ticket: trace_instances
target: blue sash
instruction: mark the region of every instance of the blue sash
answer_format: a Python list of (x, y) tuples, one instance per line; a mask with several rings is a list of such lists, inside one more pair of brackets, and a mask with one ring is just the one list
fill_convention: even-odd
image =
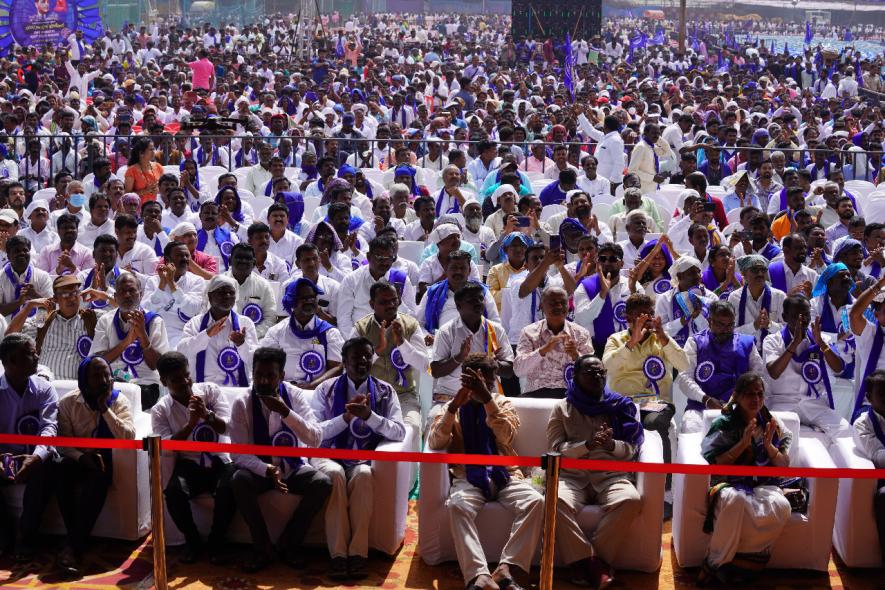
[[(806, 336), (812, 344), (801, 354), (794, 354), (792, 360), (800, 364), (800, 373), (808, 385), (807, 396), (820, 398), (820, 394), (815, 386), (823, 381), (829, 407), (834, 410), (833, 396), (824, 354), (818, 345), (814, 343), (812, 332), (808, 329)], [(780, 332), (786, 348), (791, 344), (792, 337), (789, 327), (785, 326)]]
[(885, 342), (885, 332), (883, 332), (883, 327), (875, 323), (876, 334), (874, 336), (871, 348), (857, 394), (852, 420), (854, 422), (862, 409), (866, 395), (866, 380), (869, 375), (873, 373), (880, 357), (882, 353), (883, 345)]
[[(742, 290), (739, 305), (739, 310), (738, 325), (745, 325), (745, 310), (748, 296), (749, 286), (744, 286)], [(761, 300), (761, 308), (767, 311), (770, 317), (771, 309), (771, 300), (772, 296), (770, 287), (766, 283)], [(763, 329), (761, 332), (760, 340), (758, 344), (760, 347), (768, 333), (767, 329)]]
[[(331, 448), (341, 449), (351, 449), (355, 444), (358, 449), (365, 450), (374, 450), (383, 438), (372, 430), (363, 420), (355, 417), (351, 420), (349, 427), (343, 431), (330, 441)], [(343, 415), (346, 410), (349, 378), (344, 374), (337, 378), (333, 387), (332, 412), (332, 418)], [(367, 380), (371, 412), (376, 412), (377, 408), (376, 390), (377, 386), (376, 379), (370, 376)]]
[(785, 269), (785, 261), (778, 261), (770, 264), (768, 268), (772, 286), (788, 294), (789, 291), (786, 278)]
[[(299, 365), (306, 375), (306, 379), (309, 383), (325, 370), (328, 354), (327, 331), (333, 327), (331, 324), (318, 318), (314, 318), (314, 328), (306, 330), (298, 328), (293, 316), (290, 316), (289, 324), (289, 328), (295, 337), (302, 340), (310, 340), (317, 339), (324, 348), (323, 359), (318, 359), (312, 358), (308, 359), (303, 355), (310, 355), (311, 351), (303, 352), (299, 361)], [(317, 367), (316, 373), (306, 369), (307, 361), (315, 361), (321, 361)]]
[[(620, 307), (625, 302), (619, 301), (617, 305), (613, 305), (608, 293), (599, 314), (593, 321), (594, 333), (592, 340), (594, 347), (604, 346), (607, 338), (616, 332), (616, 321), (618, 330), (626, 330), (625, 304), (623, 312)], [(581, 285), (587, 294), (588, 300), (592, 301), (600, 293), (599, 276), (595, 274), (582, 280)]]
[[(213, 236), (217, 244), (226, 270), (229, 268), (229, 259), (233, 246), (230, 232), (218, 225), (213, 231)], [(208, 234), (203, 228), (197, 231), (197, 245), (196, 249), (203, 252), (206, 246), (208, 239)]]
[(769, 261), (773, 260), (775, 258), (781, 253), (781, 249), (777, 246), (770, 242), (758, 253)]
[[(108, 306), (108, 301), (104, 300), (95, 300), (90, 302), (89, 307), (93, 309), (102, 309)], [(86, 289), (91, 288), (94, 279), (95, 269), (92, 269), (85, 278), (83, 288)], [(120, 273), (119, 267), (116, 264), (112, 270), (113, 281), (108, 286), (114, 286), (117, 278), (119, 277)]]
[[(218, 364), (226, 374), (225, 381), (223, 385), (235, 387), (247, 387), (249, 384), (245, 364), (239, 355), (237, 350), (231, 346), (223, 347), (219, 354)], [(205, 382), (205, 376), (206, 350), (201, 350), (196, 355), (196, 370), (197, 382)], [(230, 326), (232, 331), (238, 331), (240, 327), (237, 313), (233, 309), (230, 313)], [(207, 311), (202, 318), (199, 329), (201, 331), (207, 330), (211, 317), (211, 312)], [(231, 368), (225, 368), (221, 363), (223, 360), (230, 360)], [(234, 360), (238, 361), (234, 367)], [(222, 356), (226, 354), (227, 356), (223, 359)], [(232, 350), (236, 355), (231, 354)]]
[(878, 421), (877, 415), (871, 406), (867, 410), (868, 416), (873, 428), (875, 436), (881, 444), (885, 445), (885, 434), (882, 429)]
[(441, 192), (436, 201), (436, 215), (438, 219), (443, 213), (460, 213), (460, 205), (456, 196), (454, 199), (454, 204), (450, 207), (444, 212), (441, 212), (442, 204), (446, 196), (445, 188), (443, 188)]
[[(269, 431), (269, 425), (263, 414), (261, 398), (251, 390), (252, 404), (252, 422), (253, 440), (256, 445), (288, 446), (297, 447), (297, 438), (290, 428), (281, 419), (281, 429), (271, 438)], [(293, 473), (297, 472), (303, 464), (303, 459), (299, 457), (284, 457), (283, 459)], [(288, 408), (292, 409), (292, 403), (284, 383), (279, 385), (279, 394)], [(269, 456), (257, 456), (264, 462), (270, 464), (273, 459)]]
[[(144, 356), (141, 342), (138, 337), (134, 342), (125, 348), (120, 356), (120, 360), (125, 364), (127, 369), (133, 377), (138, 378), (136, 367), (144, 361)], [(123, 330), (120, 318), (120, 311), (116, 310), (112, 322), (114, 326), (118, 340), (121, 341), (127, 336)], [(145, 327), (149, 336), (151, 323), (159, 315), (151, 311), (144, 311)]]
[(425, 327), (428, 332), (432, 334), (439, 328), (439, 321), (443, 309), (447, 300), (449, 288), (448, 280), (445, 279), (430, 286), (425, 295), (427, 302), (425, 308)]
[[(462, 406), (459, 410), (459, 417), (464, 445), (464, 453), (469, 454), (492, 455), (499, 455), (494, 433), (486, 423), (487, 417), (484, 405), (471, 401)], [(506, 467), (500, 466), (465, 465), (467, 481), (481, 490), (487, 499), (494, 498), (491, 482), (499, 490), (507, 486), (511, 477)]]
[[(14, 299), (17, 301), (21, 295), (22, 285), (19, 281), (17, 275), (13, 270), (10, 263), (7, 263), (3, 269), (14, 288)], [(33, 272), (32, 266), (29, 264), (25, 271), (24, 282), (26, 283), (30, 283), (32, 278)], [(18, 313), (22, 306), (18, 306), (10, 315), (14, 316)], [(29, 313), (29, 317), (35, 315), (36, 308)]]

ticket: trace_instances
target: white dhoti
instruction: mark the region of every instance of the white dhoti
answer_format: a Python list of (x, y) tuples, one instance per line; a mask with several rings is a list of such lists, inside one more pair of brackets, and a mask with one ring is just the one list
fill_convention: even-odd
[(832, 442), (837, 438), (852, 437), (853, 430), (848, 421), (841, 417), (836, 410), (830, 408), (825, 392), (822, 392), (822, 396), (818, 398), (805, 396), (800, 397), (772, 396), (771, 404), (765, 404), (772, 412), (785, 411), (797, 412), (800, 420), (800, 424), (821, 432)]
[(791, 514), (790, 504), (779, 487), (771, 485), (761, 485), (749, 492), (730, 487), (724, 488), (720, 493), (715, 506), (716, 516), (714, 526), (707, 553), (707, 561), (714, 568), (731, 562), (737, 553), (761, 553), (769, 550), (780, 535)]
[[(569, 565), (591, 557), (596, 554), (607, 563), (612, 563), (628, 530), (641, 508), (641, 498), (634, 484), (626, 478), (611, 479), (601, 485), (597, 492), (590, 484), (585, 486), (566, 478), (561, 478), (559, 482), (556, 533), (556, 549), (562, 556), (564, 562)], [(599, 504), (605, 513), (589, 540), (582, 531), (577, 519), (578, 512), (587, 504)]]
[(683, 414), (680, 429), (680, 433), (688, 434), (689, 433), (694, 433), (705, 432), (703, 416), (703, 411), (691, 409), (686, 409)]
[(338, 462), (327, 459), (314, 459), (310, 462), (318, 469), (330, 477), (333, 485), (325, 511), (325, 531), (328, 547), (331, 557), (368, 556), (368, 535), (373, 509), (374, 486), (371, 464), (363, 463), (344, 466)]
[[(502, 551), (499, 562), (516, 566), (528, 573), (543, 528), (544, 508), (544, 497), (528, 483), (520, 480), (512, 480), (509, 484), (499, 491), (496, 500), (511, 512), (514, 517), (508, 540)], [(449, 509), (450, 525), (461, 572), (467, 584), (481, 574), (490, 574), (475, 522), (476, 516), (488, 500), (484, 496), (483, 492), (465, 479), (456, 478), (453, 483), (452, 490), (447, 503)]]

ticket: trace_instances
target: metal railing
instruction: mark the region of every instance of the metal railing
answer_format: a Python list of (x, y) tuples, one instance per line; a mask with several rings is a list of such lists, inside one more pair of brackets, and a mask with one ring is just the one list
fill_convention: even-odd
[[(30, 194), (51, 185), (56, 174), (65, 170), (79, 181), (92, 173), (95, 162), (100, 159), (109, 160), (114, 174), (127, 164), (128, 156), (135, 142), (151, 138), (155, 147), (154, 161), (164, 166), (180, 166), (185, 160), (200, 157), (199, 168), (212, 164), (233, 171), (258, 164), (259, 145), (267, 142), (278, 156), (279, 145), (285, 140), (292, 141), (291, 152), (286, 157), (286, 167), (294, 167), (309, 145), (318, 159), (328, 155), (335, 157), (338, 166), (350, 161), (356, 168), (389, 169), (397, 165), (397, 151), (405, 147), (410, 151), (409, 164), (442, 171), (441, 159), (432, 160), (428, 138), (384, 139), (350, 138), (335, 136), (312, 137), (284, 136), (257, 137), (238, 135), (193, 135), (181, 133), (176, 135), (54, 135), (46, 134), (0, 138), (7, 155), (6, 166), (17, 166), (19, 180)], [(824, 153), (826, 169), (849, 166), (847, 178), (875, 181), (872, 162), (881, 163), (883, 154), (878, 151), (789, 147), (719, 146), (720, 160), (727, 163), (737, 156), (739, 164), (751, 160), (751, 152), (762, 152), (763, 160), (775, 152), (783, 152), (788, 166), (805, 168), (814, 163), (814, 153)], [(540, 141), (546, 150), (542, 159), (533, 158), (531, 150), (538, 142), (496, 142), (497, 155), (514, 154), (519, 172), (547, 172), (555, 148), (563, 146), (569, 151), (569, 163), (577, 165), (583, 157), (594, 153), (596, 142), (566, 142)], [(480, 139), (440, 139), (441, 156), (447, 156), (455, 149), (462, 150), (469, 159), (477, 158)], [(27, 148), (32, 141), (40, 144), (39, 156), (35, 159)], [(669, 164), (676, 173), (680, 154), (674, 153), (675, 161)], [(624, 149), (628, 160), (635, 144), (627, 144)], [(211, 146), (202, 147), (200, 140), (211, 139)], [(243, 150), (243, 143), (254, 145), (248, 152)], [(860, 164), (864, 173), (854, 174)], [(696, 145), (696, 153), (703, 149), (704, 145)], [(69, 147), (63, 149), (62, 142), (69, 142)]]

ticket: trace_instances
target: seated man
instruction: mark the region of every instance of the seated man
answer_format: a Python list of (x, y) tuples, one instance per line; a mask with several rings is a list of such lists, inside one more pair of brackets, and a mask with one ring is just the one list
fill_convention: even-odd
[(773, 411), (796, 411), (802, 424), (823, 432), (830, 440), (850, 434), (850, 424), (835, 411), (831, 380), (843, 370), (846, 362), (850, 362), (850, 358), (843, 358), (831, 345), (836, 344), (836, 336), (822, 333), (820, 317), (813, 321), (809, 301), (802, 295), (793, 295), (785, 299), (783, 309), (784, 328), (766, 337), (762, 355), (769, 376), (770, 388), (766, 406)]
[[(57, 418), (58, 394), (51, 383), (36, 375), (38, 358), (34, 339), (22, 334), (10, 334), (0, 341), (0, 359), (5, 372), (0, 378), (0, 429), (3, 434), (23, 434), (50, 437), (57, 436)], [(15, 562), (25, 563), (33, 560), (37, 546), (37, 535), (45, 508), (52, 494), (51, 462), (56, 451), (46, 445), (33, 446), (0, 444), (3, 462), (0, 486), (25, 485), (21, 516), (16, 523), (9, 512), (4, 495), (0, 495), (0, 555), (8, 555), (14, 551)]]
[(371, 342), (377, 354), (372, 366), (372, 376), (392, 385), (397, 393), (404, 421), (420, 432), (421, 426), (421, 417), (419, 401), (417, 394), (419, 375), (427, 370), (430, 361), (429, 352), (425, 343), (425, 333), (415, 318), (398, 310), (399, 296), (394, 286), (388, 283), (378, 282), (370, 288), (370, 302), (374, 313), (359, 320), (351, 333), (351, 338), (364, 338)]
[(461, 366), (470, 353), (475, 352), (489, 355), (494, 358), (497, 368), (496, 373), (508, 377), (513, 375), (513, 351), (505, 330), (499, 323), (484, 317), (486, 289), (483, 285), (469, 281), (455, 293), (454, 300), (459, 315), (438, 329), (434, 338), (431, 365), (431, 374), (434, 378), (433, 391), (433, 399), (434, 407), (430, 413), (436, 412), (460, 390)]
[(706, 314), (709, 304), (718, 299), (711, 293), (707, 292), (701, 284), (701, 264), (695, 257), (684, 255), (674, 261), (670, 269), (670, 274), (678, 279), (673, 289), (659, 295), (656, 300), (655, 314), (663, 321), (665, 331), (673, 338), (679, 346), (684, 346), (689, 336), (705, 330), (708, 325)]
[(340, 288), (340, 282), (320, 272), (322, 261), (322, 253), (316, 245), (311, 243), (306, 243), (297, 247), (295, 254), (295, 267), (292, 271), (290, 279), (283, 283), (282, 289), (284, 293), (290, 282), (302, 277), (310, 280), (322, 291), (323, 295), (318, 301), (317, 316), (334, 325), (338, 322), (335, 316), (337, 312), (338, 293)]
[(788, 294), (804, 294), (809, 297), (819, 274), (805, 265), (808, 255), (808, 247), (805, 237), (797, 232), (786, 236), (781, 242), (783, 249), (783, 257), (769, 264), (768, 270), (772, 286)]
[[(376, 346), (366, 338), (356, 337), (346, 341), (342, 349), (344, 374), (320, 385), (311, 400), (311, 407), (322, 428), (323, 447), (342, 449), (373, 450), (383, 441), (403, 441), (406, 432), (398, 397), (391, 384), (372, 376), (372, 362)], [(327, 543), (331, 556), (330, 574), (333, 579), (361, 579), (367, 576), (366, 567), (369, 527), (372, 516), (373, 477), (371, 462), (336, 461), (328, 459), (315, 459), (310, 463), (332, 480), (332, 493), (325, 511), (325, 527)], [(383, 283), (376, 283), (386, 289), (391, 287)]]
[(31, 243), (26, 237), (16, 235), (6, 239), (6, 250), (9, 261), (0, 274), (0, 315), (10, 320), (28, 300), (38, 298), (47, 298), (52, 296), (52, 280), (48, 274), (31, 263)]
[(150, 409), (160, 397), (159, 376), (156, 370), (157, 359), (169, 347), (163, 319), (153, 312), (146, 311), (141, 307), (142, 291), (136, 276), (128, 272), (122, 272), (117, 280), (115, 296), (117, 311), (105, 314), (97, 322), (94, 339), (89, 352), (89, 356), (100, 356), (110, 363), (115, 381), (131, 381), (141, 388), (142, 410)]
[(754, 335), (757, 348), (761, 349), (764, 339), (781, 328), (783, 304), (786, 294), (782, 291), (771, 287), (768, 281), (768, 262), (764, 257), (757, 255), (741, 256), (736, 262), (744, 279), (742, 287), (732, 291), (727, 300), (735, 308), (737, 315), (737, 330), (742, 333)]
[(708, 308), (709, 329), (691, 335), (683, 346), (689, 363), (686, 370), (679, 373), (675, 382), (688, 398), (680, 429), (684, 433), (694, 433), (703, 431), (703, 409), (721, 409), (729, 401), (737, 378), (748, 371), (763, 375), (764, 365), (751, 335), (735, 333), (735, 309), (728, 301), (713, 301)]
[(289, 316), (272, 327), (261, 341), (262, 346), (280, 348), (287, 352), (285, 372), (285, 380), (302, 389), (314, 389), (322, 382), (338, 375), (341, 362), (341, 350), (343, 339), (338, 329), (320, 317), (318, 304), (319, 298), (325, 294), (310, 279), (300, 277), (287, 283), (281, 301), (282, 307)]
[(568, 293), (560, 287), (549, 287), (541, 293), (542, 319), (523, 328), (518, 344), (514, 361), (514, 372), (516, 376), (526, 380), (526, 391), (521, 394), (526, 397), (547, 398), (562, 398), (573, 379), (574, 363), (582, 354), (592, 354), (593, 349), (588, 330), (575, 323), (567, 320), (568, 308)]
[(254, 272), (256, 262), (255, 251), (249, 244), (240, 243), (234, 246), (230, 255), (230, 270), (225, 274), (235, 279), (238, 285), (237, 290), (237, 312), (249, 318), (254, 324), (257, 336), (260, 339), (266, 334), (270, 327), (276, 324), (276, 302), (272, 288), (268, 280)]
[[(54, 296), (50, 299), (30, 299), (13, 318), (7, 329), (7, 333), (21, 332), (35, 339), (37, 351), (43, 364), (49, 368), (56, 379), (76, 380), (79, 363), (89, 351), (94, 337), (97, 320), (96, 314), (92, 309), (80, 309), (81, 293), (79, 279), (74, 275), (57, 276), (53, 283)], [(48, 313), (42, 319), (36, 315), (31, 316), (31, 312), (42, 306)]]
[(206, 290), (209, 302), (209, 310), (203, 314), (191, 318), (184, 327), (179, 345), (195, 368), (196, 383), (209, 382), (224, 386), (245, 387), (249, 385), (248, 376), (252, 361), (252, 353), (257, 347), (258, 340), (252, 320), (234, 310), (237, 297), (237, 282), (231, 276), (216, 275), (209, 282)]
[[(255, 250), (255, 267), (253, 271), (261, 277), (273, 283), (281, 283), (289, 277), (291, 270), (290, 263), (268, 250), (271, 240), (271, 230), (265, 223), (255, 222), (250, 225), (247, 231), (249, 245)], [(292, 253), (287, 258), (292, 259)]]
[[(300, 502), (288, 522), (278, 542), (278, 549), (284, 561), (293, 567), (303, 567), (305, 559), (301, 546), (313, 519), (321, 510), (332, 490), (332, 484), (328, 476), (296, 457), (261, 456), (237, 454), (233, 457), (237, 468), (231, 480), (238, 510), (249, 528), (253, 546), (252, 555), (243, 562), (243, 570), (253, 573), (267, 566), (274, 558), (274, 550), (259, 503), (259, 495), (272, 490), (301, 495)], [(258, 348), (253, 355), (252, 389), (234, 401), (231, 412), (230, 437), (233, 444), (252, 444), (291, 447), (297, 446), (316, 447), (322, 442), (322, 431), (303, 393), (297, 388), (284, 382), (286, 354), (282, 349)]]
[[(441, 327), (457, 317), (458, 313), (454, 299), (454, 294), (470, 280), (470, 276), (472, 264), (470, 254), (460, 250), (455, 250), (449, 254), (444, 276), (442, 280), (430, 285), (421, 301), (418, 309), (417, 318), (421, 326), (431, 336)], [(484, 289), (484, 316), (493, 321), (500, 322), (500, 317), (493, 297), (488, 289)]]
[[(856, 393), (853, 418), (857, 418), (865, 396), (865, 377), (878, 370), (885, 370), (885, 356), (882, 352), (885, 335), (885, 293), (885, 274), (874, 285), (860, 294), (849, 312), (849, 318), (851, 333), (855, 337), (856, 345), (856, 372), (855, 385), (858, 389)], [(873, 309), (874, 317), (872, 321), (866, 318), (867, 309)]]
[(114, 221), (114, 228), (119, 244), (119, 262), (120, 266), (126, 267), (138, 277), (141, 285), (145, 284), (149, 276), (156, 274), (158, 258), (153, 248), (137, 240), (138, 221), (135, 217), (125, 214), (118, 214)]
[(158, 267), (157, 274), (148, 280), (145, 290), (149, 295), (144, 303), (146, 308), (160, 315), (166, 327), (170, 348), (176, 348), (181, 338), (182, 330), (187, 322), (202, 311), (204, 307), (204, 295), (206, 284), (204, 279), (190, 271), (192, 261), (190, 252), (185, 243), (170, 241), (164, 248), (163, 264)]
[(505, 259), (501, 262), (492, 266), (489, 270), (486, 282), (500, 312), (501, 308), (502, 290), (509, 285), (511, 278), (525, 278), (528, 272), (525, 266), (526, 249), (533, 244), (532, 239), (519, 232), (514, 231), (506, 236), (501, 243), (501, 250), (505, 255)]
[[(455, 252), (466, 249), (461, 245), (461, 234), (459, 226), (452, 223), (440, 223), (432, 232), (428, 239), (431, 245), (431, 251), (434, 245), (437, 249), (423, 260), (420, 266), (419, 271), (417, 298), (419, 302), (430, 285), (438, 282), (444, 278), (449, 258)], [(480, 276), (477, 266), (471, 261), (469, 275), (470, 280), (480, 281)]]
[[(40, 269), (52, 275), (75, 274), (81, 270), (93, 267), (92, 248), (84, 246), (77, 241), (80, 218), (76, 215), (64, 212), (57, 220), (56, 226), (59, 239), (49, 247), (43, 249), (38, 253), (35, 265)], [(8, 253), (8, 243), (6, 249)]]
[[(885, 468), (885, 370), (875, 370), (865, 378), (866, 401), (870, 404), (859, 416), (854, 423), (854, 439), (859, 453), (873, 463), (875, 468), (880, 469)], [(885, 543), (881, 540), (885, 539), (885, 488), (880, 480), (873, 502), (882, 560), (885, 563)]]
[[(113, 457), (111, 449), (82, 449), (71, 447), (60, 447), (61, 461), (58, 465), (58, 477), (56, 485), (56, 495), (68, 534), (58, 561), (61, 568), (75, 574), (80, 570), (82, 557), (86, 550), (90, 534), (103, 508), (108, 491), (113, 479)], [(102, 357), (87, 357), (79, 364), (77, 377), (78, 387), (60, 399), (58, 406), (58, 435), (62, 437), (135, 439), (135, 425), (129, 401), (115, 389), (110, 366)]]
[(338, 295), (337, 324), (343, 335), (349, 335), (357, 321), (373, 312), (369, 302), (369, 292), (372, 285), (378, 281), (388, 282), (395, 285), (400, 296), (400, 309), (414, 315), (416, 297), (414, 288), (406, 272), (392, 267), (396, 257), (396, 240), (381, 237), (373, 239), (369, 244), (368, 265), (364, 265), (349, 274), (343, 279)]
[(121, 272), (118, 261), (119, 244), (117, 238), (109, 234), (101, 234), (95, 238), (92, 248), (92, 258), (95, 267), (82, 269), (75, 276), (79, 277), (84, 290), (88, 290), (89, 295), (86, 299), (85, 306), (96, 311), (100, 315), (109, 310), (113, 310), (116, 281)]
[[(239, 241), (237, 234), (231, 232), (220, 224), (219, 205), (212, 201), (205, 201), (200, 205), (199, 216), (201, 227), (196, 233), (196, 250), (206, 255), (214, 257), (219, 270), (227, 270), (229, 266), (229, 258), (233, 245)], [(177, 227), (172, 233), (178, 235)]]
[[(556, 542), (566, 564), (571, 566), (572, 583), (599, 588), (607, 585), (614, 579), (610, 565), (622, 548), (623, 532), (629, 530), (642, 506), (633, 474), (618, 472), (597, 472), (581, 469), (566, 469), (561, 472), (558, 492)], [(554, 406), (547, 427), (547, 447), (569, 458), (628, 461), (636, 459), (644, 439), (643, 429), (638, 419), (636, 405), (629, 399), (606, 388), (606, 370), (599, 358), (585, 354), (574, 362), (574, 378), (563, 399)], [(576, 517), (585, 504), (600, 504), (605, 512), (590, 540), (585, 536)]]
[(609, 388), (638, 401), (643, 428), (657, 431), (662, 437), (664, 460), (669, 463), (671, 459), (671, 444), (669, 436), (670, 423), (676, 411), (671, 401), (672, 370), (683, 371), (687, 368), (688, 361), (684, 350), (666, 334), (661, 318), (655, 317), (651, 298), (645, 294), (633, 294), (628, 297), (625, 311), (628, 329), (611, 335), (606, 343), (603, 361), (610, 374)]
[[(504, 589), (521, 590), (514, 580), (513, 566), (529, 571), (543, 524), (544, 499), (524, 478), (518, 467), (459, 465), (449, 466), (454, 477), (448, 501), (451, 529), (461, 572), (469, 589), (497, 590)], [(455, 396), (444, 404), (433, 420), (428, 433), (427, 446), (433, 450), (441, 450), (451, 453), (516, 455), (512, 444), (521, 423), (508, 398), (496, 393), (496, 360), (484, 352), (477, 354), (466, 353), (463, 359), (464, 371), (460, 376), (461, 384)], [(488, 501), (498, 501), (515, 516), (509, 536), (494, 572), (490, 572), (480, 540), (475, 518)]]
[[(216, 566), (226, 563), (229, 556), (224, 554), (224, 541), (227, 530), (235, 514), (235, 504), (230, 481), (235, 469), (227, 453), (177, 452), (174, 467), (164, 494), (169, 514), (187, 541), (180, 562), (193, 563), (199, 559), (203, 544), (193, 518), (189, 501), (206, 492), (214, 496), (214, 509), (208, 549), (211, 563)], [(159, 358), (157, 366), (161, 381), (169, 392), (151, 410), (152, 431), (164, 439), (218, 442), (219, 436), (226, 433), (230, 419), (230, 407), (219, 387), (212, 383), (193, 383), (186, 355), (174, 351), (165, 353)]]

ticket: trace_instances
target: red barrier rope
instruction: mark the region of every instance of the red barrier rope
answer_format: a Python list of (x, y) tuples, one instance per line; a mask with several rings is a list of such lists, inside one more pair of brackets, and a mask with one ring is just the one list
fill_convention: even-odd
[[(398, 452), (296, 447), (284, 447), (264, 445), (202, 442), (166, 439), (161, 441), (161, 450), (169, 451), (225, 453), (288, 457), (322, 458), (357, 461), (389, 461), (400, 462), (487, 465), (529, 467), (541, 467), (540, 457), (412, 452)], [(726, 475), (735, 476), (876, 479), (885, 479), (885, 469), (871, 469), (737, 466), (731, 465), (703, 465), (672, 463), (668, 464), (562, 458), (561, 468), (603, 471), (657, 473), (677, 473), (693, 475)], [(130, 440), (62, 437), (45, 437), (25, 435), (0, 434), (0, 444), (64, 446), (68, 447), (143, 450), (143, 440)]]

